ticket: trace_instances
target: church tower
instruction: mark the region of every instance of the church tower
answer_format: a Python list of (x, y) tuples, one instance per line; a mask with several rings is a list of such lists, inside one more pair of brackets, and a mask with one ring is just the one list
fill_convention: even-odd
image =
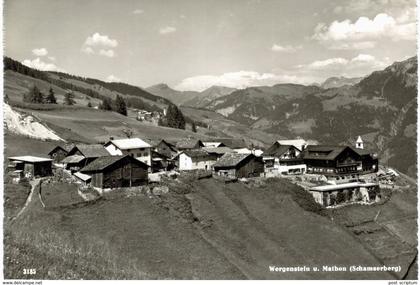
[(361, 137), (362, 136), (358, 136), (356, 143), (356, 148), (359, 149), (364, 149), (364, 146), (363, 141)]

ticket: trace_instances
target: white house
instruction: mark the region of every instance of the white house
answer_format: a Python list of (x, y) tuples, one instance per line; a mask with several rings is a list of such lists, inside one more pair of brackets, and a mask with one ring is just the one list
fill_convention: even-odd
[(151, 166), (151, 150), (152, 146), (139, 138), (129, 138), (125, 139), (121, 139), (111, 140), (104, 145), (105, 149), (113, 156), (122, 155), (130, 155), (134, 157), (140, 161), (147, 164), (147, 165)]
[(178, 168), (180, 171), (187, 170), (195, 170), (199, 169), (206, 170), (211, 170), (213, 165), (217, 160), (217, 155), (212, 154), (200, 149), (193, 150), (186, 150), (182, 152), (178, 155)]

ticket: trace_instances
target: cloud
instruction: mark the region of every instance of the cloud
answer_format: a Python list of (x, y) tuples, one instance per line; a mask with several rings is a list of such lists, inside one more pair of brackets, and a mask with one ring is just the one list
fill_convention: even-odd
[(132, 14), (139, 15), (144, 13), (144, 10), (140, 9), (135, 9), (135, 10), (131, 12), (134, 13)]
[(106, 50), (102, 49), (99, 51), (99, 55), (100, 55), (112, 58), (113, 56), (114, 58), (115, 54), (113, 50), (111, 49)]
[(293, 74), (304, 77), (309, 76), (319, 82), (324, 80), (329, 77), (334, 76), (357, 77), (364, 76), (374, 71), (383, 69), (391, 63), (389, 58), (385, 58), (380, 60), (369, 54), (360, 54), (352, 58), (348, 58), (338, 57), (315, 61), (311, 63), (296, 66), (298, 70)]
[(43, 62), (39, 57), (31, 60), (29, 59), (25, 59), (22, 63), (22, 64), (32, 68), (37, 69), (43, 71), (61, 71), (56, 65), (52, 63), (49, 63)]
[(270, 50), (277, 52), (292, 53), (296, 52), (298, 49), (302, 49), (302, 46), (296, 46), (296, 47), (289, 45), (283, 46), (275, 44), (274, 43)]
[(335, 21), (328, 25), (321, 23), (316, 26), (312, 38), (320, 42), (331, 49), (365, 49), (375, 47), (377, 41), (384, 38), (391, 39), (392, 41), (407, 40), (415, 41), (416, 35), (416, 25), (415, 21), (410, 21), (410, 16), (405, 14), (396, 19), (393, 17), (385, 13), (378, 14), (372, 19), (365, 17), (359, 17), (354, 23), (349, 19), (342, 21)]
[(36, 48), (32, 50), (32, 53), (36, 56), (40, 57), (41, 56), (45, 56), (49, 53), (48, 52), (46, 48)]
[(97, 46), (110, 47), (114, 48), (118, 46), (118, 41), (114, 39), (112, 39), (108, 36), (106, 35), (102, 35), (99, 33), (94, 33), (94, 34), (90, 36), (86, 39), (85, 44), (87, 46)]
[(88, 37), (85, 41), (83, 45), (82, 44), (81, 52), (88, 54), (96, 54), (107, 57), (111, 58), (116, 56), (115, 51), (111, 48), (114, 48), (118, 46), (118, 42), (116, 39), (112, 39), (108, 36), (106, 35), (102, 35), (98, 33), (94, 33), (94, 34)]
[(245, 88), (251, 86), (272, 85), (283, 82), (299, 82), (299, 78), (295, 76), (285, 75), (279, 75), (271, 73), (260, 73), (253, 71), (239, 71), (237, 72), (232, 72), (226, 73), (219, 75), (203, 75), (186, 78), (179, 83), (175, 88), (178, 90), (187, 90), (202, 91), (214, 85), (224, 86), (228, 87), (237, 88)]
[(165, 26), (167, 27), (163, 27), (159, 29), (159, 33), (162, 34), (167, 34), (172, 33), (176, 31), (176, 28), (171, 26)]
[(53, 56), (48, 56), (48, 59), (52, 61), (55, 61), (57, 59)]
[(93, 54), (95, 53), (93, 49), (92, 48), (88, 46), (89, 47), (82, 47), (81, 51), (87, 54)]

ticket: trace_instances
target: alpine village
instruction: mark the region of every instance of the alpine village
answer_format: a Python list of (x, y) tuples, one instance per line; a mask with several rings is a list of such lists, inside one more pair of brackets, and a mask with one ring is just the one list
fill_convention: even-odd
[[(61, 72), (36, 70), (5, 56), (4, 60), (5, 200), (5, 276), (9, 278), (72, 279), (244, 279), (311, 279), (337, 278), (400, 279), (417, 274), (416, 200), (417, 188), (414, 171), (416, 111), (417, 57), (412, 57), (366, 76), (351, 84), (312, 86), (292, 84), (236, 89), (215, 86), (200, 93), (181, 92), (162, 84), (146, 88), (76, 76)], [(343, 264), (374, 264), (401, 265), (400, 272), (359, 272), (357, 276), (349, 272), (288, 272), (281, 274), (269, 271), (270, 264)], [(24, 268), (36, 268), (34, 275), (23, 275)]]

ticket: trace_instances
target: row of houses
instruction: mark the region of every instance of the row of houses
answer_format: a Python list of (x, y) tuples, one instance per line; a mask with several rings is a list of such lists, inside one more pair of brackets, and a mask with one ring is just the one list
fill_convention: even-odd
[[(176, 142), (170, 142), (166, 140), (148, 141), (139, 138), (111, 139), (104, 144), (82, 144), (57, 146), (48, 153), (50, 158), (39, 158), (27, 156), (9, 158), (11, 166), (16, 171), (27, 176), (50, 176), (52, 163), (69, 171), (78, 179), (97, 188), (109, 188), (132, 187), (147, 183), (149, 173), (173, 170), (181, 171), (202, 170), (212, 171), (214, 175), (232, 178), (246, 178), (250, 177), (305, 174), (324, 176), (333, 184), (340, 184), (342, 189), (345, 183), (353, 183), (361, 175), (378, 172), (378, 159), (375, 155), (364, 149), (362, 140), (359, 136), (355, 146), (320, 145), (312, 144), (302, 139), (292, 140), (280, 140), (275, 142), (265, 151), (247, 148), (240, 144), (226, 144), (222, 141), (208, 142), (189, 139)], [(338, 191), (333, 186), (325, 189), (314, 189), (314, 191)], [(318, 194), (318, 201), (331, 201), (322, 194), (322, 200)]]

